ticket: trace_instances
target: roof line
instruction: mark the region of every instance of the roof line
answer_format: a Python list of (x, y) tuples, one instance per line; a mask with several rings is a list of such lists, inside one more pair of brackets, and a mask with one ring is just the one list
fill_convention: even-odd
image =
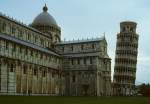
[(83, 40), (79, 40), (65, 41), (61, 41), (59, 44), (58, 42), (58, 46), (60, 44), (77, 44), (81, 43), (94, 42), (101, 41), (105, 38), (103, 37), (99, 38), (94, 38)]
[(17, 20), (6, 15), (1, 12), (0, 13), (0, 17), (4, 18), (17, 24), (17, 25), (21, 25), (21, 26), (31, 30), (37, 33), (38, 33), (43, 36), (43, 35), (47, 37), (50, 37), (44, 33), (41, 32), (34, 28), (33, 28), (22, 22), (20, 22)]

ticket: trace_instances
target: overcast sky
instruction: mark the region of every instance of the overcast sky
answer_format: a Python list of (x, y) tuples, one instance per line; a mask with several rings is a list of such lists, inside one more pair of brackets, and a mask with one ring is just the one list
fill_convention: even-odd
[(47, 4), (49, 13), (53, 16), (62, 30), (62, 39), (70, 40), (75, 39), (89, 38), (96, 37), (94, 38), (103, 36), (104, 31), (106, 34), (106, 38), (108, 42), (108, 52), (110, 56), (112, 59), (112, 72), (114, 68), (114, 61), (116, 41), (116, 35), (119, 31), (120, 30), (119, 25), (120, 22), (128, 20), (137, 22), (138, 23), (137, 28), (137, 32), (139, 35), (139, 49), (137, 71), (137, 77), (136, 81), (139, 83), (143, 83), (143, 82), (147, 83), (150, 82), (150, 47), (149, 49), (150, 42), (148, 44), (148, 41), (150, 41), (150, 7), (150, 0), (0, 0), (0, 12), (4, 13), (16, 19), (25, 23), (26, 24), (30, 24), (37, 15), (42, 12), (42, 8), (46, 2)]

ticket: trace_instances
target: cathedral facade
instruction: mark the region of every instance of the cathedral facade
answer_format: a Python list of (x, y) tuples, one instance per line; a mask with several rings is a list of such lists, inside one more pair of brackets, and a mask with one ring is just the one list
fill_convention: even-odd
[(0, 94), (7, 95), (57, 95), (61, 96), (65, 95), (70, 96), (86, 96), (84, 95), (93, 96), (111, 96), (111, 60), (107, 53), (107, 42), (105, 37), (94, 39), (81, 40), (73, 41), (61, 41), (61, 29), (58, 25), (54, 18), (47, 12), (48, 10), (46, 4), (43, 8), (43, 12), (38, 15), (29, 26), (19, 22), (11, 18), (0, 13)]

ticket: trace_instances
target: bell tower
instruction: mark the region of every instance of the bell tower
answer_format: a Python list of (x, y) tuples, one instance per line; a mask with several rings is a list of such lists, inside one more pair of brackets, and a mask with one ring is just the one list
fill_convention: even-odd
[(137, 63), (138, 45), (138, 40), (139, 36), (136, 32), (136, 29), (137, 23), (129, 21), (125, 21), (120, 23), (120, 32), (121, 33), (117, 34), (117, 38), (116, 49), (114, 73), (113, 83), (114, 83), (113, 87), (113, 91), (114, 95), (119, 96), (132, 96), (135, 92), (135, 88), (136, 70)]

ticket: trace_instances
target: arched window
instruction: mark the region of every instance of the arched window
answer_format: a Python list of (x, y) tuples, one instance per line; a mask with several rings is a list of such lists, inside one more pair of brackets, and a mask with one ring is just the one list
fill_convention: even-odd
[(43, 77), (47, 76), (46, 75), (46, 71), (44, 69), (43, 73)]
[(14, 68), (12, 63), (10, 66), (10, 72), (14, 72), (13, 68)]
[(126, 28), (124, 26), (122, 29), (122, 32), (126, 31)]
[(25, 66), (23, 66), (23, 74), (27, 74), (27, 67)]
[(84, 45), (82, 43), (81, 48), (82, 51), (84, 49)]
[(86, 65), (86, 58), (84, 58), (84, 65)]
[(6, 29), (6, 23), (3, 23), (2, 26), (2, 31), (5, 31)]
[(133, 27), (130, 27), (130, 32), (133, 32)]
[(95, 49), (95, 44), (92, 44), (92, 49)]
[(77, 62), (79, 65), (80, 63), (80, 59), (78, 57)]
[(90, 64), (93, 64), (93, 59), (94, 58), (90, 57)]
[(37, 75), (37, 71), (38, 70), (34, 69), (34, 75)]
[(72, 77), (72, 82), (76, 82), (76, 78), (74, 74)]
[(73, 46), (71, 46), (71, 51), (73, 51)]
[(75, 60), (71, 59), (71, 64), (74, 65), (74, 61)]
[(16, 28), (12, 26), (12, 34), (15, 34)]

